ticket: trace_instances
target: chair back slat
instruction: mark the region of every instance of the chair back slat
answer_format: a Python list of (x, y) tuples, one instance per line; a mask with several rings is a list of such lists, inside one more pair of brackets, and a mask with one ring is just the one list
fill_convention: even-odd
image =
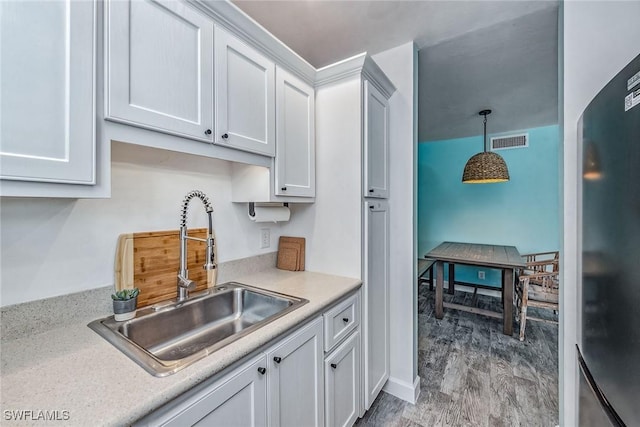
[[(530, 318), (527, 314), (527, 306), (530, 305), (540, 308), (552, 309), (556, 312), (559, 308), (559, 251), (546, 252), (527, 254), (522, 255), (526, 263), (526, 267), (518, 271), (518, 277), (516, 290), (517, 306), (520, 312), (520, 341), (524, 340), (524, 334), (526, 319)], [(532, 318), (534, 320), (540, 319)]]

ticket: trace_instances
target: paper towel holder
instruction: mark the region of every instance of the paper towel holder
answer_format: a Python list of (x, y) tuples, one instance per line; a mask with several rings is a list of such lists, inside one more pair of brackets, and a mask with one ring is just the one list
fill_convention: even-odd
[[(255, 202), (249, 202), (248, 205), (248, 212), (250, 217), (251, 217), (255, 216)], [(260, 203), (261, 205), (270, 206), (279, 206), (288, 207), (289, 203), (284, 202), (286, 203)]]

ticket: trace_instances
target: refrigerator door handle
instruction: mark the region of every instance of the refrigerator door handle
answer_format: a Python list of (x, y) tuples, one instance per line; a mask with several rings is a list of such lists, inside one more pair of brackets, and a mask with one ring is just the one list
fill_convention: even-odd
[(576, 349), (579, 366), (582, 373), (588, 384), (591, 391), (597, 398), (603, 410), (606, 414), (613, 425), (619, 427), (626, 427), (625, 423), (621, 419), (616, 412), (597, 385), (586, 364), (579, 349), (578, 345), (576, 345)]

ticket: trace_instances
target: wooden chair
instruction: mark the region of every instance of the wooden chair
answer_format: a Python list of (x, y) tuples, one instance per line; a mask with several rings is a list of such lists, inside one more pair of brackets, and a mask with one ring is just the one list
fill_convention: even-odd
[(535, 273), (542, 272), (559, 272), (559, 251), (553, 251), (551, 252), (545, 252), (526, 254), (522, 255), (527, 265), (523, 272)]
[(534, 317), (527, 314), (528, 307), (533, 307), (553, 310), (554, 314), (558, 312), (559, 306), (559, 252), (544, 252), (546, 253), (527, 254), (522, 256), (526, 259), (527, 267), (519, 272), (516, 287), (516, 304), (519, 311), (518, 319), (520, 323), (520, 341), (524, 341), (525, 328), (527, 319), (552, 323), (559, 323), (556, 321)]
[[(429, 290), (433, 292), (433, 266), (436, 260), (429, 259), (425, 259), (419, 258), (417, 262), (417, 269), (418, 285), (428, 281), (429, 285)], [(427, 279), (423, 277), (423, 276), (427, 271), (429, 274)]]

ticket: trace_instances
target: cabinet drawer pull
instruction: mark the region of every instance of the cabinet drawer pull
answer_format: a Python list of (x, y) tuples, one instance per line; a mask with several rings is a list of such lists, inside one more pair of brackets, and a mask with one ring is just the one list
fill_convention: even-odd
[(372, 205), (369, 206), (370, 209), (374, 209), (374, 206)]
[(204, 131), (205, 135), (210, 135), (212, 134), (212, 130), (210, 129), (208, 129)]
[(373, 193), (374, 191), (374, 189), (369, 189), (369, 191), (368, 189), (369, 193)]
[(266, 368), (262, 367), (260, 367), (257, 369), (260, 374), (263, 375), (266, 373)]
[(346, 318), (346, 317), (342, 319), (344, 321), (342, 322), (348, 323), (349, 322), (349, 318)]
[(286, 191), (287, 189), (287, 187), (283, 187), (282, 186), (281, 191)]
[(333, 363), (330, 365), (333, 369), (336, 369), (337, 368), (337, 364)]
[(229, 136), (228, 133), (225, 133), (221, 135), (222, 139), (226, 139), (224, 140), (228, 139)]
[(273, 358), (274, 362), (279, 363), (277, 364), (281, 363), (282, 360), (281, 357), (277, 357), (277, 356)]

